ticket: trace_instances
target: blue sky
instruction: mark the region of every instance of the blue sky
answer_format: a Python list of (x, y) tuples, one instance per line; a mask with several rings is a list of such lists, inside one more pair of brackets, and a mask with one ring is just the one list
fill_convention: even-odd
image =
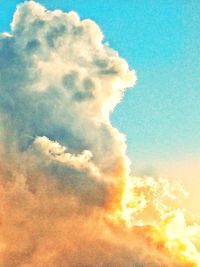
[[(37, 1), (51, 9), (59, 8), (66, 11), (73, 10), (77, 11), (82, 19), (91, 18), (99, 24), (105, 36), (105, 40), (127, 60), (132, 68), (136, 69), (138, 80), (136, 87), (126, 93), (125, 98), (112, 115), (111, 119), (116, 126), (127, 135), (128, 152), (134, 163), (134, 168), (141, 172), (143, 168), (156, 171), (157, 167), (186, 160), (199, 164), (200, 158), (200, 53), (200, 2), (196, 0), (139, 0), (106, 0), (95, 1), (91, 0), (47, 0)], [(0, 31), (9, 31), (9, 27), (16, 4), (24, 1), (6, 1), (0, 0)]]

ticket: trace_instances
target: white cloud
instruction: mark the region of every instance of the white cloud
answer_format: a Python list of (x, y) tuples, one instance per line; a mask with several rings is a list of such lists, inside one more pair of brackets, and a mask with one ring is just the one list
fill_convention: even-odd
[[(134, 72), (129, 70), (128, 65), (124, 59), (120, 58), (116, 52), (103, 43), (103, 35), (96, 23), (88, 19), (81, 21), (75, 12), (64, 13), (58, 10), (54, 11), (49, 11), (39, 4), (33, 1), (19, 5), (13, 19), (11, 34), (1, 34), (0, 45), (0, 70), (2, 74), (0, 78), (0, 102), (1, 126), (4, 130), (4, 141), (1, 145), (1, 149), (12, 154), (16, 153), (18, 158), (22, 154), (33, 152), (32, 146), (38, 136), (51, 140), (60, 147), (67, 147), (68, 152), (59, 157), (51, 156), (52, 164), (65, 161), (66, 174), (69, 170), (76, 175), (76, 170), (83, 168), (84, 162), (87, 166), (87, 176), (89, 180), (99, 179), (99, 174), (103, 172), (102, 183), (108, 181), (108, 186), (115, 184), (126, 171), (127, 163), (124, 138), (109, 122), (109, 113), (120, 100), (126, 87), (132, 86), (136, 80)], [(93, 154), (92, 163), (88, 158), (89, 153)], [(114, 166), (111, 171), (110, 165)]]

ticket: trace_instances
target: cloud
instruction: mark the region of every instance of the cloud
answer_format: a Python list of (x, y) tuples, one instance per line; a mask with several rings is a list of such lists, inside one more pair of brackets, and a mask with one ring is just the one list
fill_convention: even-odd
[[(53, 165), (61, 165), (61, 169), (66, 168), (66, 173), (70, 172), (76, 174), (83, 166), (85, 160), (85, 178), (94, 182), (97, 176), (103, 176), (102, 181), (107, 179), (108, 184), (115, 183), (118, 178), (126, 171), (124, 137), (109, 123), (109, 113), (121, 99), (124, 89), (128, 86), (132, 86), (136, 80), (134, 71), (130, 71), (125, 60), (121, 59), (117, 53), (103, 43), (103, 34), (97, 25), (89, 19), (81, 21), (75, 12), (64, 13), (58, 10), (54, 11), (48, 11), (42, 6), (32, 1), (18, 6), (13, 19), (11, 34), (1, 34), (0, 47), (1, 78), (0, 83), (0, 110), (2, 119), (1, 126), (5, 141), (1, 148), (6, 155), (20, 155), (33, 150), (32, 146), (39, 144), (39, 140), (49, 140), (49, 146), (66, 147), (69, 152), (61, 157), (49, 155)], [(47, 151), (43, 149), (43, 153), (47, 156)], [(111, 163), (113, 165), (112, 173), (110, 167)], [(93, 155), (92, 162), (88, 159)]]
[[(31, 177), (26, 178), (20, 173), (15, 172), (15, 176), (5, 183), (5, 176), (1, 178), (1, 204), (0, 253), (2, 266), (72, 266), (177, 266), (169, 264), (174, 261), (167, 259), (167, 255), (159, 254), (153, 245), (148, 246), (140, 236), (140, 232), (135, 231), (134, 235), (121, 226), (109, 226), (104, 217), (104, 212), (96, 208), (80, 204), (73, 196), (55, 186), (55, 184), (48, 181), (43, 177), (37, 182)], [(6, 184), (2, 185), (2, 181)]]
[[(18, 6), (13, 18), (11, 33), (1, 33), (0, 38), (0, 165), (0, 266), (7, 267), (103, 266), (158, 266), (187, 266), (192, 262), (197, 262), (195, 246), (191, 241), (192, 235), (187, 231), (184, 241), (169, 239), (167, 230), (174, 227), (177, 218), (181, 219), (183, 232), (187, 227), (181, 213), (165, 208), (170, 199), (174, 199), (166, 181), (149, 178), (143, 180), (130, 176), (130, 161), (126, 155), (126, 144), (124, 135), (111, 125), (109, 115), (120, 101), (126, 88), (134, 86), (136, 79), (135, 72), (130, 70), (126, 61), (120, 57), (118, 53), (104, 43), (103, 34), (96, 23), (88, 19), (81, 21), (77, 13), (73, 12), (65, 13), (59, 10), (49, 11), (35, 1), (29, 1)], [(177, 250), (178, 245), (183, 246), (191, 245), (191, 250)], [(187, 262), (186, 252), (192, 255)], [(163, 215), (162, 208), (167, 211)]]

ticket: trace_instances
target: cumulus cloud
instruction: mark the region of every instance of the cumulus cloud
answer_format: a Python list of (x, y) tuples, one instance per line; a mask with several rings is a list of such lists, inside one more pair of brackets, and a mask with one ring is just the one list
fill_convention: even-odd
[[(73, 12), (65, 13), (59, 10), (49, 11), (35, 1), (29, 1), (18, 6), (11, 25), (11, 33), (1, 33), (0, 38), (0, 197), (1, 202), (0, 213), (0, 267), (85, 266), (163, 266), (189, 266), (189, 262), (197, 262), (195, 246), (190, 239), (194, 237), (188, 233), (181, 245), (189, 244), (194, 246), (188, 252), (194, 256), (185, 264), (187, 250), (182, 249), (181, 253), (171, 253), (178, 241), (173, 239), (173, 247), (166, 237), (168, 229), (173, 227), (179, 213), (173, 213), (166, 208), (165, 199), (174, 199), (168, 187), (167, 183), (162, 180), (158, 181), (150, 178), (144, 181), (130, 176), (130, 162), (126, 154), (125, 136), (111, 125), (109, 115), (121, 99), (126, 88), (134, 86), (136, 79), (135, 72), (130, 70), (126, 61), (104, 43), (103, 34), (96, 23), (88, 19), (81, 21), (77, 13)], [(166, 212), (165, 221), (170, 221), (170, 227), (163, 226), (163, 208)], [(183, 232), (186, 227), (183, 220), (181, 225)], [(155, 225), (155, 220), (159, 221), (157, 229)], [(165, 246), (164, 237), (169, 244)], [(158, 198), (163, 194), (165, 198)], [(132, 226), (127, 223), (127, 218)], [(160, 236), (156, 240), (155, 235)]]
[[(43, 144), (41, 151), (45, 156), (49, 153), (49, 161), (51, 158), (53, 164), (60, 165), (62, 170), (65, 168), (78, 176), (82, 168), (85, 172), (85, 180), (94, 182), (97, 177), (101, 175), (105, 183), (115, 184), (126, 171), (124, 137), (109, 123), (109, 113), (120, 100), (125, 87), (134, 85), (135, 79), (134, 71), (129, 70), (128, 65), (125, 60), (121, 59), (118, 54), (103, 43), (103, 34), (97, 25), (89, 19), (81, 21), (75, 12), (64, 13), (58, 10), (54, 11), (48, 11), (42, 6), (32, 1), (18, 6), (13, 19), (11, 34), (1, 34), (0, 49), (0, 69), (1, 73), (0, 82), (0, 99), (1, 125), (4, 141), (1, 148), (6, 155), (10, 154), (18, 159), (20, 155), (33, 150), (32, 146), (50, 140), (48, 145), (60, 149), (67, 147), (69, 153), (60, 156), (47, 152)], [(109, 165), (113, 166), (112, 171)]]
[[(185, 266), (191, 266), (183, 263), (164, 249), (160, 240), (157, 244), (153, 241), (152, 234), (156, 234), (149, 224), (149, 226), (135, 226), (130, 229), (123, 224), (114, 223), (107, 216), (107, 211), (84, 204), (63, 188), (60, 188), (57, 183), (48, 180), (40, 174), (40, 179), (28, 175), (24, 176), (22, 170), (14, 170), (9, 175), (10, 167), (6, 172), (4, 167), (0, 177), (1, 207), (0, 248), (1, 266), (48, 266), (52, 267), (57, 266), (122, 266), (153, 266), (158, 267)], [(173, 228), (173, 219), (171, 215), (171, 225)], [(165, 232), (163, 227), (163, 236)]]

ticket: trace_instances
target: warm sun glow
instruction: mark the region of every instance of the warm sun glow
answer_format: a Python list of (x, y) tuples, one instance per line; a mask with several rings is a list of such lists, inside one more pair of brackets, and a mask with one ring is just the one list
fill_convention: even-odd
[[(165, 249), (173, 257), (180, 260), (184, 266), (200, 267), (200, 254), (198, 250), (200, 244), (199, 240), (200, 232), (200, 225), (187, 225), (184, 213), (181, 209), (174, 209), (169, 206), (160, 200), (163, 197), (176, 198), (172, 194), (170, 186), (167, 180), (161, 179), (158, 181), (150, 177), (145, 177), (144, 179), (136, 177), (127, 177), (120, 208), (111, 217), (113, 222), (124, 222), (127, 228), (134, 230), (135, 227), (142, 227), (146, 226), (151, 232), (150, 238), (152, 243), (158, 248)], [(154, 207), (149, 206), (150, 200)], [(141, 217), (138, 221), (137, 217)], [(141, 219), (145, 217), (145, 220)]]

